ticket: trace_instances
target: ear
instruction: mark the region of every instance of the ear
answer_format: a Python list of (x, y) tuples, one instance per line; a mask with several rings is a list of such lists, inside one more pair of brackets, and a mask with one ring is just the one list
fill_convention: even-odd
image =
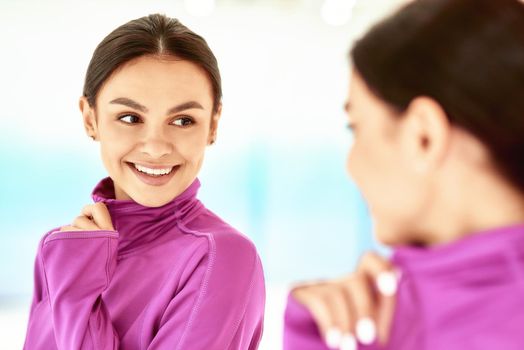
[(433, 99), (428, 97), (417, 97), (411, 101), (404, 115), (404, 140), (403, 145), (405, 152), (408, 156), (408, 164), (412, 165), (414, 170), (420, 173), (432, 171), (444, 160), (448, 147), (450, 135), (450, 124), (447, 116), (440, 104)]
[(210, 126), (210, 130), (208, 138), (208, 145), (209, 145), (213, 144), (216, 140), (219, 121), (221, 117), (222, 109), (222, 104), (220, 104), (217, 109), (217, 112), (212, 115)]
[(79, 107), (82, 114), (84, 125), (85, 130), (87, 135), (95, 140), (98, 140), (98, 129), (96, 117), (96, 114), (94, 110), (89, 104), (86, 97), (82, 96), (79, 100)]

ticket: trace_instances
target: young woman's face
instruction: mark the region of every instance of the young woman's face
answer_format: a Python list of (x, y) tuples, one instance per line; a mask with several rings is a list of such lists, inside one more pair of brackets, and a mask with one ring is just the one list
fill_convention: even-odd
[(410, 239), (410, 234), (417, 217), (423, 207), (422, 203), (424, 194), (420, 189), (420, 180), (408, 164), (404, 141), (406, 131), (401, 117), (395, 116), (388, 106), (375, 96), (369, 89), (357, 72), (353, 72), (350, 83), (349, 98), (346, 106), (349, 122), (349, 126), (353, 131), (353, 142), (347, 158), (347, 170), (361, 191), (368, 205), (373, 220), (375, 234), (381, 242), (392, 245), (404, 243)]
[(213, 114), (213, 102), (211, 85), (204, 70), (189, 61), (143, 56), (125, 64), (109, 77), (98, 93), (95, 109), (89, 107), (85, 98), (81, 98), (80, 105), (88, 133), (92, 133), (100, 143), (102, 160), (115, 185), (115, 194), (117, 199), (131, 199), (145, 206), (157, 207), (165, 204), (185, 190), (195, 179), (201, 167), (206, 146), (214, 139), (220, 113)]

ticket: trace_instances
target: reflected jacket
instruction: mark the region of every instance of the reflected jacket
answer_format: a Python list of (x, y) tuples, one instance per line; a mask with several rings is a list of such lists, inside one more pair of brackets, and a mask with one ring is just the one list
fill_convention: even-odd
[[(516, 225), (477, 233), (453, 243), (433, 248), (401, 247), (394, 251), (392, 261), (401, 272), (396, 298), (396, 306), (389, 342), (383, 347), (376, 343), (365, 346), (359, 343), (358, 350), (490, 350), (494, 349), (515, 350), (524, 348), (524, 225)], [(297, 302), (290, 293), (285, 315), (284, 350), (327, 350), (311, 315), (306, 308)]]

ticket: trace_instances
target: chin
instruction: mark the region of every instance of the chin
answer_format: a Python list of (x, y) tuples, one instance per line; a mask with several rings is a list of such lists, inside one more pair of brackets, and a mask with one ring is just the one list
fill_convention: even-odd
[(151, 196), (146, 197), (138, 196), (131, 196), (132, 200), (143, 206), (150, 207), (160, 207), (170, 202), (174, 197), (169, 199), (159, 199), (158, 197), (154, 198), (149, 197)]
[(181, 186), (180, 182), (186, 181), (180, 172), (179, 174), (180, 169), (178, 169), (173, 172), (173, 176), (163, 185), (157, 186), (147, 184), (143, 182), (133, 174), (130, 178), (126, 178), (122, 185), (123, 186), (122, 190), (134, 201), (142, 206), (151, 207), (160, 207), (172, 201), (185, 190), (185, 186)]
[(127, 191), (124, 190), (129, 198), (135, 202), (143, 206), (148, 207), (160, 207), (170, 202), (175, 198), (177, 194), (172, 189), (166, 188), (151, 188), (147, 186), (144, 187), (140, 186), (141, 187), (130, 186), (129, 190)]
[(379, 243), (388, 246), (393, 246), (402, 245), (407, 243), (403, 241), (403, 236), (398, 229), (394, 228), (394, 225), (374, 222), (373, 225), (373, 230), (375, 238)]

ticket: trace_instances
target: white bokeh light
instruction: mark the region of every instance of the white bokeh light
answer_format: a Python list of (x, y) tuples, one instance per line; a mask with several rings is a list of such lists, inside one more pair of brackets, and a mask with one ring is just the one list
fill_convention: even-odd
[(321, 15), (324, 21), (330, 25), (336, 26), (340, 26), (346, 24), (350, 19), (352, 15), (352, 11), (357, 1), (355, 0), (325, 0), (322, 6), (321, 11)]
[(215, 0), (185, 0), (184, 2), (185, 8), (188, 13), (193, 16), (200, 17), (206, 17), (212, 14), (215, 8)]

